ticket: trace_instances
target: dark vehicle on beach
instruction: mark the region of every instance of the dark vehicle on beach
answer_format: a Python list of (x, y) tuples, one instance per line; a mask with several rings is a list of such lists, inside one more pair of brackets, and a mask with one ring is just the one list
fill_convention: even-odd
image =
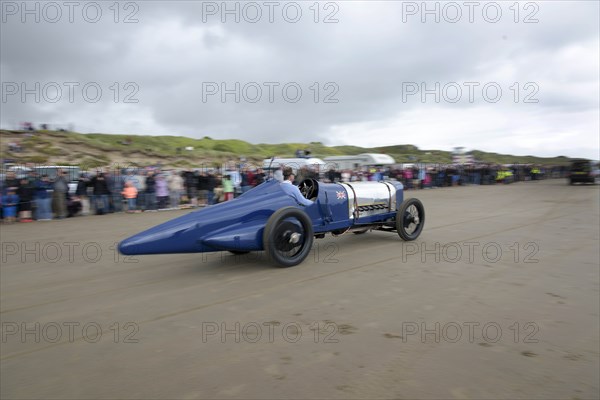
[(569, 182), (572, 185), (576, 183), (594, 183), (597, 177), (598, 171), (597, 167), (594, 162), (586, 159), (576, 159), (571, 161), (571, 164), (568, 176)]

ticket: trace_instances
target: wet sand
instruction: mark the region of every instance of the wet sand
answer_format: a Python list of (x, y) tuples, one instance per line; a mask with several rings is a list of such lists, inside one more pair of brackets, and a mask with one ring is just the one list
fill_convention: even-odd
[(600, 186), (569, 186), (562, 179), (501, 186), (476, 186), (405, 192), (407, 197), (419, 197), (426, 207), (426, 224), (417, 242), (402, 242), (396, 234), (377, 232), (316, 240), (310, 257), (295, 268), (278, 268), (266, 263), (262, 253), (234, 256), (227, 253), (124, 257), (115, 252), (115, 241), (189, 211), (110, 215), (1, 226), (0, 315), (2, 326), (0, 396), (7, 399), (44, 398), (161, 398), (180, 399), (203, 398), (422, 398), (495, 399), (600, 398), (600, 316)]

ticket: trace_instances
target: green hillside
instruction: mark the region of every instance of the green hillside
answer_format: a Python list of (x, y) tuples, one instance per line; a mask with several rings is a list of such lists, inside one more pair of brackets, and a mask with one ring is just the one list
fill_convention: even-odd
[[(148, 136), (101, 134), (84, 134), (72, 132), (42, 131), (32, 132), (0, 130), (0, 158), (12, 160), (17, 163), (31, 162), (35, 163), (80, 165), (84, 164), (89, 167), (103, 166), (116, 163), (125, 163), (141, 165), (158, 164), (174, 167), (196, 167), (202, 165), (218, 165), (227, 161), (236, 161), (243, 157), (253, 163), (272, 156), (293, 157), (297, 149), (310, 150), (312, 156), (321, 158), (338, 155), (354, 155), (362, 153), (384, 153), (390, 155), (399, 163), (423, 162), (434, 163), (451, 163), (451, 152), (439, 150), (422, 150), (411, 144), (368, 148), (353, 146), (326, 146), (319, 142), (304, 143), (254, 144), (239, 140), (219, 140), (208, 137), (197, 139), (179, 136)], [(532, 163), (550, 165), (564, 165), (570, 160), (566, 157), (543, 158), (532, 156), (517, 156), (477, 151), (472, 152), (476, 160), (492, 163)], [(23, 151), (17, 152), (9, 150), (9, 143), (19, 143)]]

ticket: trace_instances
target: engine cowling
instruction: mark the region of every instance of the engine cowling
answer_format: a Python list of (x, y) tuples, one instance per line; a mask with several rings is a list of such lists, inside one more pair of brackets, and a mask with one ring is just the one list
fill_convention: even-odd
[(395, 212), (398, 204), (402, 203), (403, 197), (403, 185), (399, 182), (383, 181), (381, 182), (362, 182), (340, 183), (346, 190), (348, 197), (348, 208), (349, 218), (353, 219), (380, 214)]

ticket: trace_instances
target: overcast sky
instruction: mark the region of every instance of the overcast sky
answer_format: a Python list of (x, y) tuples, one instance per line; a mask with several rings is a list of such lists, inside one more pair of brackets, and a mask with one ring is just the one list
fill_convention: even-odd
[(173, 1), (26, 2), (2, 1), (0, 72), (2, 84), (1, 126), (14, 129), (22, 121), (74, 127), (75, 131), (242, 139), (254, 143), (307, 142), (319, 141), (329, 145), (377, 146), (412, 143), (420, 148), (449, 150), (455, 146), (519, 155), (600, 157), (599, 1), (474, 2), (414, 2), (374, 1), (220, 2)]

